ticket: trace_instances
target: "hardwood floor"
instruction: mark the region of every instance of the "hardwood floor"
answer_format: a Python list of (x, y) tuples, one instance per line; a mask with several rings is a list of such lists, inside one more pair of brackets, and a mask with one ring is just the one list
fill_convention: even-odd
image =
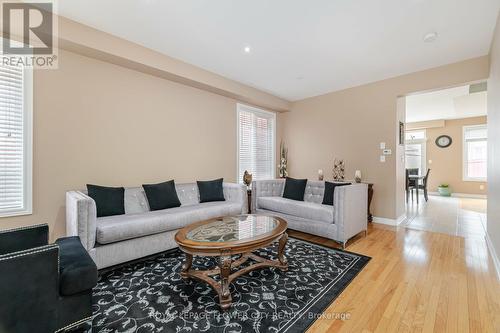
[[(483, 238), (465, 238), (439, 233), (371, 224), (367, 237), (360, 236), (349, 242), (346, 250), (370, 256), (372, 259), (364, 269), (325, 312), (323, 317), (315, 322), (307, 332), (500, 332), (500, 284), (497, 278), (494, 266)], [(332, 247), (339, 247), (335, 242), (323, 238), (291, 231), (288, 235)], [(339, 313), (344, 313), (345, 320), (335, 319)]]

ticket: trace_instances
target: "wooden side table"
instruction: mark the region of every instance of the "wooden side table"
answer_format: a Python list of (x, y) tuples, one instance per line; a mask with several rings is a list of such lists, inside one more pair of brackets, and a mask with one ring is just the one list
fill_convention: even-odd
[(252, 190), (249, 188), (247, 188), (247, 192), (248, 206), (248, 214), (249, 214), (253, 213), (251, 211), (251, 206)]
[(371, 214), (371, 210), (370, 208), (373, 196), (374, 191), (373, 188), (373, 183), (367, 183), (368, 187), (368, 207), (367, 214), (368, 222), (372, 222), (373, 220), (373, 215)]

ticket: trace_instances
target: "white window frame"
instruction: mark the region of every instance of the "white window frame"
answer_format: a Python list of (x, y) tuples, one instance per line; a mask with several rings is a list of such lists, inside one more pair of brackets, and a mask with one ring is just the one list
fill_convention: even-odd
[[(24, 145), (23, 148), (24, 155), (23, 156), (23, 183), (24, 187), (23, 198), (23, 208), (0, 212), (0, 217), (6, 217), (26, 215), (32, 215), (32, 200), (33, 159), (33, 69), (25, 67), (23, 70), (23, 140)], [(3, 45), (0, 41), (0, 47)]]
[[(405, 142), (408, 143), (419, 143), (426, 142), (427, 140), (427, 134), (426, 129), (421, 129), (417, 130), (407, 130), (405, 133)], [(406, 139), (406, 135), (413, 133), (415, 133), (416, 132), (422, 132), (424, 136), (423, 138), (417, 139)]]
[[(477, 128), (484, 128), (488, 129), (486, 124), (481, 124), (479, 125), (471, 125), (463, 126), (462, 137), (462, 153), (463, 161), (462, 165), (463, 177), (463, 181), (474, 182), (485, 182), (487, 181), (487, 177), (481, 178), (483, 177), (468, 177), (467, 173), (468, 169), (468, 156), (467, 141), (475, 141), (473, 140), (466, 140), (466, 133), (468, 129)], [(477, 139), (477, 141), (482, 141), (482, 139)]]
[(247, 105), (239, 103), (237, 103), (236, 114), (236, 139), (237, 137), (236, 146), (237, 152), (236, 156), (237, 160), (236, 166), (237, 165), (236, 173), (237, 183), (243, 184), (243, 179), (237, 179), (240, 178), (239, 172), (240, 170), (240, 142), (239, 144), (240, 136), (240, 126), (239, 122), (240, 116), (240, 112), (253, 112), (257, 114), (262, 114), (266, 116), (270, 116), (273, 120), (272, 129), (272, 150), (271, 171), (272, 178), (276, 178), (276, 117), (276, 113), (268, 111)]
[[(410, 133), (413, 132), (423, 132), (424, 136), (424, 138), (418, 139), (408, 139), (407, 141), (405, 137), (405, 159), (406, 157), (406, 145), (413, 144), (420, 144), (421, 146), (421, 163), (420, 172), (424, 174), (419, 175), (422, 176), (427, 172), (427, 150), (426, 152), (427, 144), (427, 132), (424, 128), (423, 130), (414, 130), (406, 131)], [(405, 135), (406, 137), (406, 132)], [(405, 162), (406, 164), (406, 159)]]

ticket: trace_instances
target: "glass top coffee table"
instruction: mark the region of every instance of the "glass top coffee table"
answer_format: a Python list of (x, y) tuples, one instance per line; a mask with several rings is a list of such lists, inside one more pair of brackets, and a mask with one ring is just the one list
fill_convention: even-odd
[[(180, 275), (185, 279), (194, 278), (208, 283), (218, 294), (221, 307), (225, 309), (230, 308), (232, 300), (229, 288), (230, 283), (236, 278), (253, 270), (268, 267), (276, 267), (282, 270), (287, 270), (288, 266), (284, 251), (288, 237), (286, 231), (288, 222), (278, 217), (252, 214), (247, 215), (223, 217), (195, 223), (185, 227), (177, 232), (175, 239), (180, 248), (187, 256)], [(202, 256), (219, 256), (219, 267), (208, 270), (198, 270), (192, 269), (193, 255)], [(272, 260), (263, 258), (251, 252), (268, 246), (278, 241), (278, 260)], [(251, 265), (241, 268), (239, 267), (250, 259), (254, 261)], [(237, 260), (232, 260), (232, 255), (241, 255)], [(212, 277), (220, 275), (219, 282)], [(231, 272), (232, 268), (239, 269)]]

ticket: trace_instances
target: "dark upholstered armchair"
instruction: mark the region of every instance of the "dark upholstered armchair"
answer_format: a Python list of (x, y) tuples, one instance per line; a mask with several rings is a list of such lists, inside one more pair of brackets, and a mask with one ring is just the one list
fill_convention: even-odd
[(78, 237), (67, 237), (58, 239), (54, 244), (48, 244), (48, 225), (44, 224), (3, 231), (0, 231), (0, 332), (35, 332), (40, 333), (62, 331), (77, 327), (91, 319), (92, 311), (92, 288), (97, 284), (97, 269), (95, 264), (83, 247)]

